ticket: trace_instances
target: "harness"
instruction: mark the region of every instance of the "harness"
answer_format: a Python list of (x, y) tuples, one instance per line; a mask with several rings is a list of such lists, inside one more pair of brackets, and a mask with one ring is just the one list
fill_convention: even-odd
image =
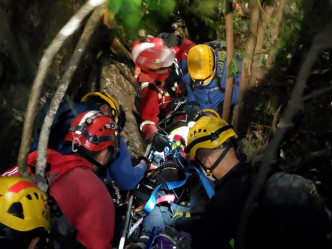
[[(166, 194), (158, 197), (158, 191), (165, 187), (169, 190), (174, 190), (178, 188), (183, 187), (186, 183), (191, 174), (187, 169), (194, 170), (198, 175), (209, 198), (212, 198), (215, 192), (211, 184), (202, 171), (198, 169), (190, 164), (188, 164), (186, 169), (184, 168), (179, 168), (185, 171), (185, 178), (177, 181), (165, 181), (159, 184), (155, 187), (143, 182), (139, 184), (138, 188), (134, 191), (134, 195), (139, 198), (146, 198), (147, 195), (143, 193), (139, 190), (141, 184), (146, 189), (154, 190), (148, 197), (148, 199), (144, 205), (139, 206), (136, 210), (138, 212), (142, 212), (146, 215), (148, 215), (156, 205), (165, 202), (175, 202), (175, 198), (174, 194)], [(166, 166), (162, 166), (158, 168), (160, 171), (168, 167), (166, 164)], [(181, 198), (177, 198), (178, 200)]]
[[(148, 87), (149, 89), (154, 91), (158, 94), (158, 98), (160, 102), (159, 104), (160, 106), (166, 103), (166, 97), (169, 97), (170, 96), (168, 92), (167, 91), (162, 89), (156, 85), (154, 84), (148, 83)], [(161, 82), (157, 82), (157, 84), (161, 85)]]
[[(217, 78), (217, 82), (216, 85), (221, 93), (224, 94), (225, 94), (225, 90), (221, 85), (222, 77), (220, 76), (223, 76), (216, 73), (213, 79), (212, 78), (212, 82), (215, 78)], [(195, 83), (192, 79), (191, 77), (190, 80), (190, 84), (189, 82), (191, 90), (193, 93), (195, 89), (205, 89), (205, 86), (203, 86), (196, 84)], [(210, 91), (214, 89), (213, 87), (211, 90), (210, 88)]]
[(67, 248), (80, 249), (86, 248), (76, 240), (76, 229), (68, 222), (66, 218), (63, 214), (57, 202), (53, 197), (49, 195), (47, 190), (48, 200), (48, 204), (50, 207), (50, 228), (51, 238), (50, 243), (53, 249), (63, 249)]

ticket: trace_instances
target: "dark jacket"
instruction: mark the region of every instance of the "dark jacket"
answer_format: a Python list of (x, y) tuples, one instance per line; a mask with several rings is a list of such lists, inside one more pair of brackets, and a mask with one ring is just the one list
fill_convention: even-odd
[[(248, 238), (246, 248), (328, 248), (324, 237), (327, 231), (329, 219), (323, 200), (319, 196), (312, 182), (300, 176), (279, 172), (272, 175), (266, 183), (265, 189), (259, 200), (259, 206), (255, 209), (253, 214), (250, 218), (249, 227), (247, 233)], [(245, 203), (252, 186), (256, 172), (254, 168), (244, 163), (239, 163), (226, 174), (223, 178), (219, 180), (215, 188), (215, 194), (212, 198), (200, 220), (196, 219), (179, 229), (192, 233), (192, 248), (231, 248), (230, 241), (236, 238), (239, 220)]]

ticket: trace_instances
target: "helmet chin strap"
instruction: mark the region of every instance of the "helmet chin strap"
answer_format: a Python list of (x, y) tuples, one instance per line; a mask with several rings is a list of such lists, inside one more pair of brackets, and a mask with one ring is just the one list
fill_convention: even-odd
[(215, 168), (216, 168), (226, 155), (230, 148), (230, 144), (229, 143), (225, 143), (224, 145), (224, 149), (223, 153), (220, 154), (220, 155), (213, 165), (209, 168), (207, 170), (212, 173)]

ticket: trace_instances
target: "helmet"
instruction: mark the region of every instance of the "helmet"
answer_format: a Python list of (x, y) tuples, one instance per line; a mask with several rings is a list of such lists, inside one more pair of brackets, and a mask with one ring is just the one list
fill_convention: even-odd
[(112, 119), (117, 123), (118, 123), (118, 119), (119, 113), (120, 111), (118, 102), (109, 94), (101, 92), (90, 92), (83, 96), (83, 97), (81, 100), (81, 102), (85, 102), (91, 98), (92, 96), (97, 97), (98, 97), (108, 103), (108, 104), (111, 108)]
[(118, 143), (117, 134), (118, 136), (117, 126), (110, 116), (106, 115), (99, 111), (94, 111), (85, 112), (79, 115), (72, 121), (71, 125), (70, 130), (66, 135), (64, 140), (72, 142), (72, 149), (74, 153), (78, 150), (74, 148), (75, 144), (76, 144), (85, 148), (90, 151), (98, 152), (110, 146), (118, 147)]
[(207, 85), (212, 80), (215, 75), (216, 71), (216, 58), (213, 51), (209, 46), (204, 44), (200, 44), (192, 47), (188, 52), (187, 61), (188, 71), (190, 75), (194, 82), (203, 85)]
[(189, 155), (190, 159), (194, 159), (198, 149), (203, 148), (213, 149), (216, 148), (222, 144), (228, 139), (236, 136), (236, 134), (231, 125), (230, 125), (225, 121), (217, 117), (209, 116), (205, 116), (200, 118), (189, 131), (187, 141), (186, 153), (190, 154)]
[(146, 73), (156, 81), (162, 81), (167, 79), (170, 73), (162, 74), (158, 74), (154, 71), (162, 68), (166, 68), (171, 66), (174, 62), (175, 58), (175, 52), (171, 49), (167, 47), (162, 39), (150, 36), (149, 36), (146, 41), (141, 43), (138, 41), (135, 42), (133, 46), (132, 53), (133, 60), (137, 66), (141, 68), (144, 73)]
[[(0, 223), (6, 227), (19, 232), (27, 232), (39, 228), (43, 228), (46, 232), (49, 228), (49, 208), (47, 204), (47, 197), (33, 182), (26, 178), (14, 176), (5, 176), (0, 178)], [(3, 233), (1, 232), (0, 238), (3, 238)], [(11, 234), (7, 234), (9, 238)]]
[(196, 121), (201, 118), (205, 116), (210, 116), (212, 115), (218, 118), (221, 118), (219, 114), (219, 113), (212, 109), (204, 109), (200, 111), (194, 118), (195, 122)]

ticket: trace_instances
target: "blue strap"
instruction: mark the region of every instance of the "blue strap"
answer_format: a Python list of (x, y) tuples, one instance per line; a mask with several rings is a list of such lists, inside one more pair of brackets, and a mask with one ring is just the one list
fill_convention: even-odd
[(147, 202), (142, 210), (145, 214), (149, 214), (152, 210), (156, 204), (157, 200), (157, 193), (160, 187), (164, 184), (166, 184), (168, 189), (170, 190), (181, 187), (182, 186), (185, 184), (190, 174), (188, 173), (186, 173), (186, 178), (183, 180), (182, 181), (168, 182), (160, 184), (155, 188)]
[(198, 169), (190, 164), (187, 165), (188, 169), (193, 169), (197, 172), (202, 183), (210, 199), (212, 198), (212, 197), (215, 193), (214, 189), (211, 184), (202, 172)]

